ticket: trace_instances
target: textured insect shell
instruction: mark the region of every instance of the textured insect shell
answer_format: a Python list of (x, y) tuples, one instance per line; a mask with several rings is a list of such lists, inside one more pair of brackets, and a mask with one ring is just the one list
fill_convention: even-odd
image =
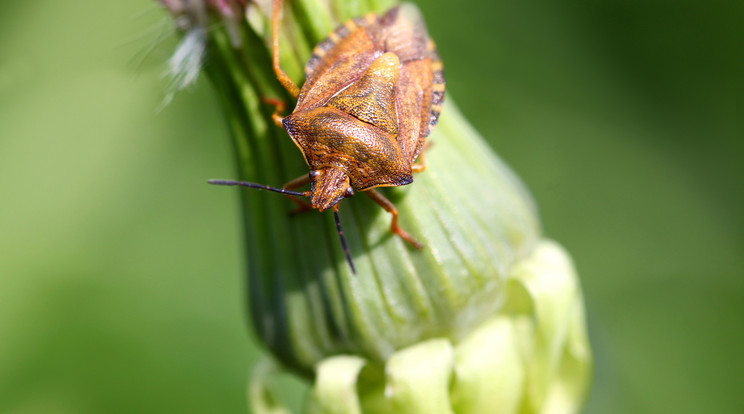
[(379, 186), (399, 186), (412, 182), (411, 166), (393, 136), (374, 126), (356, 119), (341, 110), (331, 107), (321, 107), (301, 112), (295, 116), (285, 118), (284, 126), (295, 141), (301, 143), (305, 159), (313, 170), (321, 170), (332, 167), (341, 169), (348, 175), (352, 186), (360, 191)]
[(306, 81), (302, 88), (295, 111), (285, 119), (285, 127), (302, 152), (311, 169), (320, 169), (332, 166), (346, 171), (355, 189), (362, 190), (380, 186), (396, 186), (412, 182), (411, 166), (438, 117), (444, 95), (444, 80), (439, 59), (417, 8), (411, 4), (403, 4), (392, 9), (383, 16), (371, 14), (348, 21), (333, 32), (316, 47), (306, 67)]
[(298, 111), (285, 119), (284, 126), (295, 141), (300, 144), (307, 162), (315, 170), (331, 167), (343, 170), (349, 177), (353, 187), (362, 190), (379, 186), (394, 186), (408, 184), (413, 180), (410, 162), (397, 141), (398, 128), (395, 96), (400, 64), (396, 54), (388, 52), (376, 59), (358, 80), (329, 100), (325, 106)]

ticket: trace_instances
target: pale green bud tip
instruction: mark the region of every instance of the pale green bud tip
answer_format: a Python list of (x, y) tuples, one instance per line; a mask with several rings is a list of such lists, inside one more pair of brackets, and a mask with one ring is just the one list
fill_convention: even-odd
[[(359, 356), (334, 356), (317, 363), (315, 379), (305, 412), (312, 414), (403, 413), (415, 414), (546, 413), (554, 414), (575, 413), (581, 407), (589, 384), (591, 359), (584, 323), (582, 296), (575, 271), (565, 251), (553, 242), (543, 240), (528, 258), (520, 262), (508, 278), (511, 287), (504, 307), (459, 342), (443, 339), (429, 339), (395, 352), (386, 361), (383, 368)], [(283, 407), (274, 400), (265, 383), (272, 371), (256, 371), (251, 383), (252, 408), (256, 414), (279, 412)]]

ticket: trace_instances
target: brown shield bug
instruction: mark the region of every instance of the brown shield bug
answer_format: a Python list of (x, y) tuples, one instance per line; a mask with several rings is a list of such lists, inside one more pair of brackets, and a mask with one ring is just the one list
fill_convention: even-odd
[[(355, 273), (353, 262), (341, 230), (338, 214), (339, 202), (357, 191), (363, 192), (392, 215), (391, 231), (419, 249), (421, 245), (397, 225), (398, 214), (395, 206), (374, 188), (406, 185), (413, 181), (412, 173), (425, 169), (424, 163), (413, 164), (423, 148), (432, 127), (436, 124), (444, 97), (444, 80), (441, 61), (429, 36), (420, 12), (414, 5), (407, 3), (397, 6), (382, 15), (370, 14), (347, 21), (316, 46), (304, 69), (306, 78), (301, 91), (280, 67), (278, 30), (282, 0), (274, 0), (272, 20), (272, 49), (273, 67), (279, 81), (298, 102), (291, 115), (282, 118), (283, 102), (266, 99), (277, 107), (273, 120), (286, 130), (303, 155), (310, 169), (309, 173), (278, 188), (254, 183), (228, 180), (210, 180), (211, 184), (232, 185), (269, 190), (285, 194), (302, 206), (323, 211), (332, 207), (340, 240), (348, 262)], [(303, 192), (292, 190), (310, 183), (310, 190)], [(294, 197), (309, 197), (310, 205)]]

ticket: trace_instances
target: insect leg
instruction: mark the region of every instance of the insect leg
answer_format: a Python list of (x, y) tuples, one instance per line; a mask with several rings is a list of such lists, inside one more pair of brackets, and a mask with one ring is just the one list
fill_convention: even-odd
[(419, 154), (417, 159), (417, 163), (412, 165), (412, 172), (416, 173), (424, 171), (426, 168), (425, 158), (424, 155), (424, 151), (420, 151), (422, 152)]
[[(292, 195), (285, 195), (298, 206), (289, 213), (292, 215), (312, 210), (312, 206), (307, 202), (296, 197)], [(286, 190), (292, 190), (296, 188), (301, 187), (309, 183), (311, 179), (307, 173), (301, 176), (296, 178), (285, 184), (282, 188)]]
[(364, 191), (370, 198), (388, 212), (392, 214), (391, 231), (396, 234), (404, 240), (417, 248), (422, 248), (422, 245), (398, 226), (397, 222), (398, 218), (398, 214), (397, 210), (392, 203), (379, 192), (373, 189)]
[(424, 171), (426, 168), (426, 166), (424, 154), (426, 150), (432, 146), (431, 141), (427, 141), (423, 146), (417, 158), (417, 163), (412, 165), (412, 172), (416, 173)]
[(272, 23), (272, 59), (274, 72), (280, 82), (289, 93), (296, 99), (299, 95), (299, 88), (281, 68), (280, 66), (279, 45), (279, 31), (280, 15), (282, 7), (282, 0), (273, 0)]
[(285, 102), (279, 99), (275, 98), (261, 98), (260, 100), (265, 103), (272, 105), (276, 108), (272, 115), (272, 119), (276, 125), (283, 128), (283, 124), (282, 122), (284, 118), (281, 115), (284, 111), (286, 107)]

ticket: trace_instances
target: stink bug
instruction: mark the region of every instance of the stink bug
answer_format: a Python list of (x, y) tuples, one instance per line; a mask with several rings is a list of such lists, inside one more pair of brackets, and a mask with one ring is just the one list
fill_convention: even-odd
[[(419, 249), (421, 245), (397, 225), (397, 211), (393, 204), (374, 188), (406, 185), (413, 181), (412, 173), (425, 169), (424, 163), (414, 164), (439, 116), (444, 96), (444, 80), (441, 61), (429, 36), (419, 10), (413, 4), (403, 4), (393, 8), (383, 15), (370, 14), (347, 21), (316, 46), (305, 68), (306, 80), (300, 90), (281, 68), (279, 60), (279, 23), (282, 0), (274, 0), (272, 20), (272, 50), (273, 68), (279, 81), (298, 102), (292, 114), (282, 118), (283, 102), (266, 99), (277, 107), (272, 119), (286, 130), (303, 155), (310, 169), (309, 173), (278, 188), (247, 182), (220, 180), (210, 180), (211, 184), (234, 185), (269, 190), (285, 194), (307, 209), (313, 208), (322, 211), (332, 208), (344, 252), (353, 272), (354, 265), (342, 234), (337, 212), (341, 200), (354, 194), (354, 190), (363, 192), (392, 215), (391, 231)], [(292, 190), (310, 183), (310, 190), (303, 192)], [(310, 205), (294, 197), (309, 197)]]

